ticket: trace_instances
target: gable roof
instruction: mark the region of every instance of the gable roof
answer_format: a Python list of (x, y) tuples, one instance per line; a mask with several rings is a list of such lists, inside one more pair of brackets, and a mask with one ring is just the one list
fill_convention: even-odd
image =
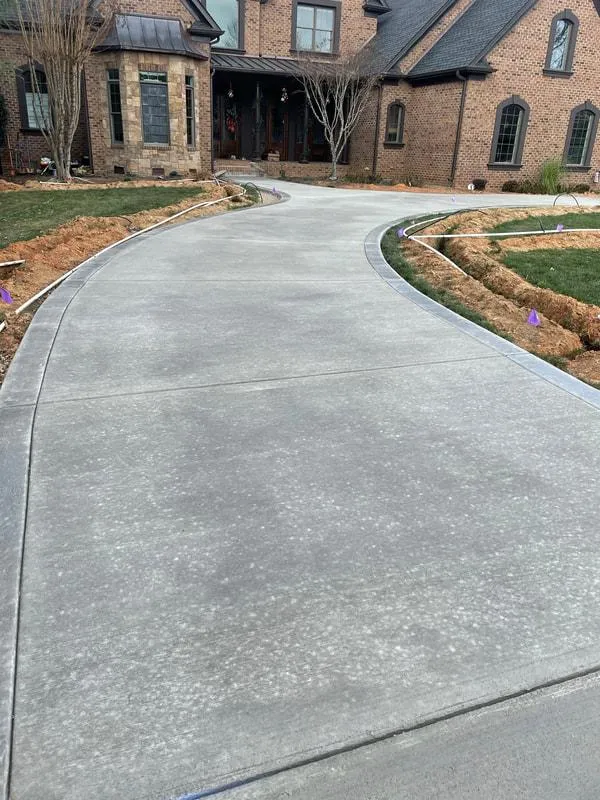
[(387, 0), (390, 10), (379, 19), (377, 32), (371, 50), (375, 63), (375, 68), (382, 73), (390, 73), (397, 63), (424, 34), (455, 4), (458, 0)]
[(485, 59), (493, 48), (514, 26), (519, 20), (534, 4), (535, 0), (475, 0), (413, 68), (409, 73), (409, 77), (415, 78), (444, 73), (451, 73), (462, 69), (491, 70)]
[(149, 52), (173, 53), (203, 60), (209, 60), (207, 56), (203, 54), (196, 48), (192, 39), (179, 19), (148, 16), (134, 14), (122, 15), (115, 15), (115, 21), (105, 40), (94, 49), (102, 51), (121, 50), (129, 50)]

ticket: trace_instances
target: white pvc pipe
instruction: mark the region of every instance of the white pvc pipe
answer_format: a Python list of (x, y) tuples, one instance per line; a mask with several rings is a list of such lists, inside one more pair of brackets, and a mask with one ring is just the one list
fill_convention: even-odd
[(202, 207), (206, 207), (238, 197), (243, 197), (246, 193), (245, 189), (237, 194), (211, 201), (196, 204), (175, 214), (149, 226), (109, 245), (82, 262), (41, 290), (29, 299), (14, 312), (16, 316), (25, 310), (49, 291), (62, 282), (82, 266), (117, 246), (141, 235), (194, 210)]
[(582, 229), (565, 229), (559, 230), (553, 229), (544, 231), (540, 230), (516, 232), (481, 233), (459, 234), (437, 234), (421, 235), (417, 234), (408, 238), (421, 239), (447, 239), (470, 238), (494, 238), (505, 237), (528, 236), (538, 236), (576, 232), (587, 232), (589, 233), (600, 232), (600, 229), (580, 228)]
[(438, 217), (428, 220), (422, 220), (413, 224), (409, 226), (404, 229), (406, 235), (408, 231), (412, 230), (412, 229), (421, 225), (425, 225), (426, 226), (434, 223), (441, 220), (446, 219), (446, 215)]
[(5, 262), (0, 262), (0, 268), (12, 266), (15, 266), (26, 263), (25, 262), (24, 258), (23, 260), (16, 260)]
[(417, 237), (411, 236), (407, 237), (410, 241), (414, 241), (437, 255), (439, 257), (443, 259), (455, 269), (464, 275), (469, 277), (467, 273), (463, 270), (453, 261), (438, 250), (425, 242), (421, 241)]

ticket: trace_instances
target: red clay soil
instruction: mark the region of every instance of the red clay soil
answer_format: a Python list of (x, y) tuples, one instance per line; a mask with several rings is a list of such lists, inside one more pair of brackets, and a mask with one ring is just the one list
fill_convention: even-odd
[[(80, 217), (59, 227), (50, 233), (26, 241), (16, 242), (0, 250), (0, 262), (25, 259), (25, 266), (13, 268), (0, 268), (0, 284), (9, 291), (13, 299), (13, 304), (0, 306), (8, 326), (0, 334), (0, 384), (31, 319), (31, 314), (14, 315), (14, 310), (42, 289), (76, 266), (108, 245), (125, 237), (132, 232), (149, 226), (199, 202), (203, 202), (228, 196), (238, 191), (239, 187), (202, 184), (203, 194), (199, 197), (186, 199), (170, 206), (129, 215), (127, 219), (119, 217)], [(188, 218), (214, 215), (228, 209), (242, 207), (249, 202), (236, 200), (194, 210), (183, 218)], [(23, 187), (0, 180), (0, 190), (12, 191), (13, 186), (22, 191), (49, 185), (31, 181)], [(156, 185), (156, 181), (127, 182), (123, 186)], [(65, 190), (63, 185), (54, 184), (55, 188)], [(100, 189), (112, 184), (94, 185)], [(169, 186), (177, 182), (169, 180)], [(72, 187), (81, 188), (79, 183)]]
[[(500, 239), (470, 239), (428, 240), (429, 244), (444, 242), (446, 254), (469, 274), (463, 275), (442, 259), (415, 243), (404, 243), (406, 255), (414, 266), (432, 285), (449, 290), (468, 307), (478, 312), (521, 347), (542, 356), (559, 356), (567, 359), (569, 372), (593, 384), (600, 384), (600, 352), (596, 349), (600, 336), (600, 307), (586, 304), (568, 296), (534, 286), (501, 263), (503, 252), (511, 250), (581, 248), (599, 247), (600, 234), (592, 232), (585, 233)], [(489, 231), (502, 222), (540, 213), (538, 209), (498, 209), (484, 214), (467, 212), (431, 226), (425, 234), (445, 233), (452, 225), (452, 233), (477, 233)], [(538, 327), (530, 326), (526, 321), (532, 307), (538, 311), (542, 324)], [(564, 215), (565, 208), (544, 209), (544, 215)]]

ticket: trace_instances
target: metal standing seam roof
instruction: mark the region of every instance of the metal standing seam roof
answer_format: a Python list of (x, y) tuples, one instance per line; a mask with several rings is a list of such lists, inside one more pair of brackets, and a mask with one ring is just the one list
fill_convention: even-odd
[(254, 57), (218, 52), (211, 53), (211, 64), (217, 70), (225, 71), (283, 75), (298, 74), (298, 63), (295, 59), (281, 58)]
[(444, 72), (448, 72), (469, 67), (488, 67), (484, 59), (495, 45), (534, 4), (534, 0), (474, 0), (473, 4), (459, 17), (449, 29), (415, 66), (409, 73), (410, 78)]
[(155, 17), (140, 15), (120, 15), (115, 16), (115, 24), (102, 43), (95, 49), (100, 50), (131, 50), (151, 52), (170, 53), (189, 56), (197, 59), (208, 60), (207, 56), (200, 52), (179, 19)]

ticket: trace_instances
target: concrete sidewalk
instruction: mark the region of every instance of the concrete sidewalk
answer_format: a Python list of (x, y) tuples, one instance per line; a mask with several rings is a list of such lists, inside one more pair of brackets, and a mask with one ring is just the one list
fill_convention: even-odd
[[(38, 312), (0, 397), (0, 418), (8, 447), (1, 548), (3, 607), (13, 608), (22, 530), (25, 526), (11, 786), (13, 800), (169, 798), (216, 788), (458, 708), (562, 677), (600, 662), (599, 498), (600, 414), (596, 409), (402, 296), (381, 280), (365, 257), (364, 238), (381, 222), (451, 207), (450, 196), (345, 191), (279, 184), (293, 196), (287, 203), (189, 223), (137, 240), (113, 252), (100, 269), (72, 277)], [(14, 614), (2, 618), (0, 693), (10, 697)], [(487, 204), (515, 204), (510, 196), (484, 197)], [(483, 202), (470, 195), (457, 204)]]

